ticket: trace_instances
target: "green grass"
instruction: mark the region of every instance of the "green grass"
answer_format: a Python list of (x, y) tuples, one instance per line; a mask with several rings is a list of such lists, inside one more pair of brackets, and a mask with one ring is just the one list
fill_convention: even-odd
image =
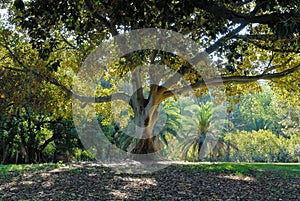
[[(184, 167), (187, 171), (194, 170), (199, 170), (205, 172), (223, 172), (230, 173), (238, 175), (247, 175), (252, 171), (256, 171), (257, 175), (262, 174), (265, 172), (273, 172), (278, 173), (282, 176), (291, 177), (300, 177), (300, 164), (290, 163), (232, 163), (226, 162), (224, 163), (202, 163), (183, 165), (175, 165), (178, 167)], [(45, 172), (65, 165), (61, 163), (48, 163), (46, 164), (24, 164), (0, 165), (0, 175), (4, 175), (13, 172), (23, 173), (35, 171), (36, 172)], [(72, 166), (69, 171), (75, 173), (80, 173), (88, 170), (80, 169), (72, 169)]]
[(278, 173), (282, 176), (295, 177), (300, 177), (300, 164), (290, 163), (232, 163), (226, 162), (224, 163), (217, 163), (201, 164), (201, 163), (194, 165), (186, 165), (184, 166), (188, 169), (198, 169), (205, 172), (230, 172), (230, 173), (246, 175), (250, 173), (252, 171), (258, 171), (259, 173), (268, 172), (273, 172)]
[(33, 171), (42, 172), (57, 168), (63, 165), (60, 163), (51, 163), (47, 164), (49, 163), (45, 164), (14, 164), (4, 165), (0, 165), (0, 175), (9, 174), (7, 173), (14, 172), (22, 172)]

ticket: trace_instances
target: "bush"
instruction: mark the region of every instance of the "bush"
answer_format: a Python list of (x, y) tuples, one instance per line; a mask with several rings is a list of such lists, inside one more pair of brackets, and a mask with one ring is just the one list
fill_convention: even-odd
[(255, 131), (250, 132), (244, 131), (238, 131), (234, 133), (230, 133), (225, 136), (225, 142), (229, 142), (235, 145), (237, 149), (231, 149), (230, 152), (230, 157), (229, 157), (231, 161), (259, 162), (294, 162), (296, 159), (293, 154), (291, 150), (289, 150), (289, 143), (290, 143), (289, 139), (277, 136), (268, 130), (261, 130)]

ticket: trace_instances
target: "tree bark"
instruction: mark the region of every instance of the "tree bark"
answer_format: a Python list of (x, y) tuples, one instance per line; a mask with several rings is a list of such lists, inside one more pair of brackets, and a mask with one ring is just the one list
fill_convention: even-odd
[(198, 143), (198, 161), (201, 161), (201, 152), (200, 154), (201, 150), (201, 149), (203, 145), (203, 141), (201, 139)]
[[(139, 138), (137, 143), (135, 147), (131, 152), (131, 153), (136, 154), (152, 154), (157, 152), (158, 150), (153, 140), (153, 134), (155, 125), (158, 119), (158, 105), (155, 105), (150, 103), (150, 104), (139, 111), (138, 115), (135, 116), (135, 121), (136, 125), (140, 130), (141, 131), (136, 131)], [(138, 132), (143, 132), (139, 135)]]
[(154, 145), (152, 138), (148, 138), (144, 139), (140, 139), (137, 144), (135, 148), (132, 151), (133, 154), (144, 154), (155, 153), (157, 150), (155, 146)]

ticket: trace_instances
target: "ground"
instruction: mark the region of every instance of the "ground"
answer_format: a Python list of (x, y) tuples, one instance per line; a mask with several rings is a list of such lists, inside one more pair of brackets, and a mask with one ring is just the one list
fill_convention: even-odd
[(284, 165), (279, 165), (275, 166), (264, 164), (237, 165), (228, 163), (224, 164), (174, 164), (156, 172), (147, 174), (118, 174), (113, 170), (98, 163), (72, 163), (70, 164), (50, 164), (22, 166), (0, 166), (0, 200), (62, 200), (66, 201), (71, 200), (152, 200), (260, 200), (300, 200), (300, 166), (296, 164), (288, 166)]

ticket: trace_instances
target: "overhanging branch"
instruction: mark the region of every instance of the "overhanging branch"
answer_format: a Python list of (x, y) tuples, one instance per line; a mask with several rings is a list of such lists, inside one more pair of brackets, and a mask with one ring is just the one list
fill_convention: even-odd
[[(250, 42), (254, 45), (261, 49), (269, 51), (284, 53), (300, 53), (300, 51), (299, 50), (291, 49), (287, 49), (286, 47), (284, 48), (280, 48), (276, 47), (278, 48), (271, 46), (263, 45), (257, 41), (255, 40), (251, 40), (248, 42)], [(281, 42), (286, 44), (289, 42), (287, 41), (281, 41)]]
[(210, 54), (215, 51), (226, 41), (232, 38), (244, 28), (248, 24), (244, 23), (240, 25), (235, 29), (229, 33), (218, 40), (212, 45), (205, 50), (208, 54)]
[[(234, 11), (229, 9), (224, 6), (221, 6), (208, 0), (198, 0), (200, 1), (195, 1), (195, 5), (200, 9), (212, 14), (216, 17), (221, 17), (219, 18), (227, 19), (235, 23), (246, 23), (244, 24), (255, 23), (272, 25), (277, 23), (291, 18), (292, 17), (296, 17), (295, 15), (299, 16), (299, 14), (287, 13), (275, 13), (259, 15), (253, 15), (254, 13), (247, 14), (242, 13)], [(254, 9), (254, 12), (255, 12), (259, 9)]]
[(90, 0), (85, 0), (86, 5), (89, 11), (93, 14), (96, 19), (97, 19), (102, 23), (109, 29), (110, 29), (112, 36), (114, 36), (118, 35), (118, 32), (115, 26), (107, 19), (106, 18), (106, 17), (101, 15), (101, 14), (96, 11), (99, 9), (97, 9), (95, 4)]
[(122, 100), (128, 102), (129, 102), (130, 98), (131, 97), (126, 94), (122, 93), (116, 93), (111, 95), (105, 96), (94, 97), (88, 96), (80, 95), (74, 92), (64, 85), (55, 79), (45, 75), (42, 75), (37, 72), (33, 70), (27, 69), (23, 69), (15, 68), (11, 67), (1, 66), (2, 68), (13, 71), (24, 73), (32, 73), (32, 74), (40, 79), (52, 84), (62, 89), (67, 95), (79, 100), (83, 102), (97, 103), (106, 102), (114, 100)]
[(239, 39), (243, 39), (244, 41), (253, 40), (270, 40), (274, 41), (278, 39), (274, 36), (276, 35), (270, 34), (245, 34), (243, 35), (238, 35), (234, 36), (234, 38)]
[(237, 76), (217, 77), (211, 78), (204, 81), (203, 79), (199, 81), (194, 84), (187, 86), (185, 86), (179, 89), (171, 90), (165, 92), (164, 95), (163, 99), (168, 99), (166, 98), (172, 97), (179, 94), (183, 94), (195, 89), (197, 89), (201, 87), (210, 86), (219, 86), (228, 84), (232, 83), (243, 84), (254, 82), (260, 80), (269, 80), (281, 78), (295, 72), (300, 69), (300, 64), (292, 68), (277, 73), (267, 74), (262, 73), (262, 74), (254, 76)]

